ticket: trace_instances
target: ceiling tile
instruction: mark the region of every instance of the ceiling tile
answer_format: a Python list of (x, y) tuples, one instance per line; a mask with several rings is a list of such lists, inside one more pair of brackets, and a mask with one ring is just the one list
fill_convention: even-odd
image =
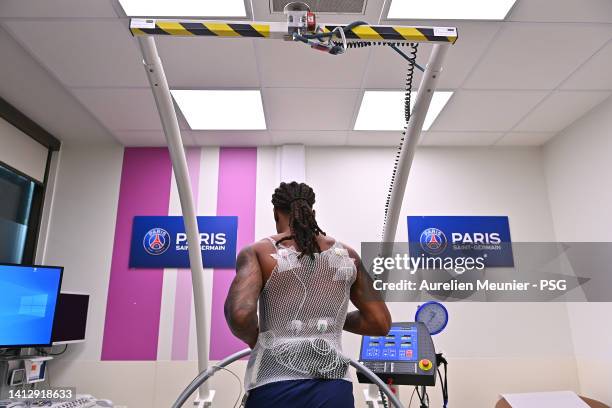
[(582, 66), (563, 83), (560, 88), (565, 89), (600, 90), (612, 90), (612, 40), (596, 54)]
[(119, 88), (113, 89), (89, 89), (82, 88), (72, 90), (76, 97), (110, 130), (162, 130), (158, 113), (152, 93), (150, 89), (123, 89)]
[(612, 22), (612, 2), (607, 0), (519, 0), (508, 19), (512, 21), (553, 22)]
[(31, 55), (10, 36), (4, 29), (0, 28), (0, 54), (2, 59), (0, 63), (0, 96), (6, 100), (41, 126), (64, 142), (76, 142), (87, 143), (105, 141), (111, 143), (114, 139), (110, 132), (101, 125), (51, 74), (33, 59)]
[(51, 1), (29, 0), (2, 0), (0, 8), (0, 14), (1, 18), (52, 18), (103, 17), (109, 17), (113, 18), (118, 17), (114, 11), (110, 1), (92, 0), (55, 0)]
[(142, 58), (135, 40), (124, 25), (119, 21), (103, 21), (80, 20), (76, 21), (12, 21), (4, 23), (14, 36), (32, 52), (38, 60), (58, 77), (65, 85), (73, 87), (102, 86), (148, 86), (146, 75), (141, 62)]
[(212, 89), (259, 88), (259, 80), (253, 44), (254, 40), (246, 39), (191, 37), (156, 37), (159, 51), (170, 86), (174, 88), (205, 89)]
[(333, 55), (315, 50), (302, 43), (281, 41), (257, 40), (255, 45), (261, 78), (262, 86), (267, 87), (301, 87), (360, 88), (368, 55), (367, 50), (349, 50), (343, 55)]
[(424, 146), (488, 146), (492, 145), (503, 136), (503, 132), (433, 132), (432, 131), (424, 133), (424, 134), (420, 144)]
[(535, 132), (556, 132), (560, 131), (572, 123), (594, 107), (610, 96), (612, 92), (569, 91), (554, 92), (539, 105), (512, 130), (516, 131)]
[(398, 147), (403, 136), (401, 131), (348, 131), (347, 144), (353, 146), (393, 146)]
[(555, 132), (510, 132), (503, 136), (496, 144), (500, 146), (538, 146), (544, 144), (555, 136)]
[(253, 17), (254, 21), (286, 21), (286, 17), (281, 13), (271, 13), (270, 7), (269, 0), (265, 0), (261, 1), (256, 1), (252, 2), (253, 12)]
[(191, 136), (195, 145), (198, 146), (257, 146), (272, 145), (272, 138), (267, 130), (257, 131), (248, 130), (246, 131), (184, 131), (183, 133)]
[[(117, 130), (112, 132), (117, 140), (125, 146), (141, 146), (145, 147), (152, 146), (168, 146), (162, 130), (129, 130), (125, 131)], [(192, 143), (191, 137), (183, 135), (184, 142), (188, 145)]]
[[(499, 23), (471, 22), (457, 24), (459, 36), (457, 43), (450, 48), (443, 64), (443, 70), (438, 85), (438, 89), (454, 89), (459, 87), (477, 62), (491, 40), (501, 26)], [(369, 66), (365, 83), (365, 87), (369, 89), (403, 89), (406, 76), (406, 62), (395, 52), (387, 47), (377, 47), (372, 47), (372, 58)], [(431, 44), (420, 44), (417, 56), (417, 63), (424, 67), (427, 63), (431, 52)], [(415, 70), (416, 75), (412, 86), (416, 89), (421, 79), (421, 71)], [(366, 53), (367, 48), (347, 51)], [(401, 47), (407, 53), (410, 48)]]
[(531, 91), (468, 91), (462, 90), (455, 93), (429, 130), (436, 131), (476, 131), (505, 132), (511, 129), (540, 101), (546, 96), (547, 92)]
[(612, 31), (607, 25), (545, 24), (511, 23), (505, 25), (487, 53), (469, 76), (463, 87), (471, 89), (554, 89), (581, 64), (593, 55), (612, 35)]
[(347, 130), (352, 127), (357, 100), (361, 93), (359, 90), (338, 89), (288, 88), (266, 88), (262, 90), (263, 100), (269, 130)]
[(311, 146), (320, 146), (331, 145), (335, 146), (347, 144), (347, 131), (270, 131), (273, 145), (292, 144), (303, 144)]

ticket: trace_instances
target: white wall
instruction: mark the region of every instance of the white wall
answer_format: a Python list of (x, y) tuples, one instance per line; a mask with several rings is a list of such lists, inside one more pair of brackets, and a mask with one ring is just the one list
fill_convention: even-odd
[(46, 243), (44, 263), (54, 265), (61, 265), (65, 267), (62, 290), (91, 293), (88, 319), (87, 342), (71, 346), (70, 356), (75, 359), (99, 361), (103, 331), (112, 254), (123, 150), (121, 146), (114, 144), (84, 145), (73, 145), (64, 143), (61, 148), (47, 239)]
[[(544, 151), (545, 166), (551, 204), (551, 209), (557, 240), (563, 242), (612, 242), (612, 190), (609, 185), (612, 177), (612, 99), (608, 99), (545, 146)], [(583, 394), (600, 400), (608, 404), (612, 404), (612, 389), (609, 382), (612, 377), (612, 326), (608, 323), (612, 310), (612, 303), (575, 303), (568, 305), (572, 336), (575, 348), (581, 390)]]
[[(52, 367), (54, 383), (75, 385), (84, 392), (92, 393), (130, 407), (166, 407), (196, 372), (195, 361), (99, 362), (123, 150), (117, 146), (64, 146), (60, 160), (46, 262), (66, 265), (66, 290), (90, 291), (93, 295), (87, 343), (74, 347)], [(450, 359), (451, 397), (455, 407), (492, 407), (499, 392), (565, 389), (579, 389), (566, 309), (564, 304), (457, 303), (450, 305), (451, 321), (446, 331), (436, 339), (437, 346)], [(397, 240), (406, 240), (405, 215), (410, 214), (509, 215), (513, 241), (546, 241), (554, 238), (540, 149), (450, 148), (421, 148), (417, 153), (398, 230)], [(306, 148), (306, 181), (314, 186), (317, 196), (316, 213), (324, 230), (358, 249), (361, 241), (379, 240), (385, 199), (395, 151), (390, 148), (327, 148)], [(277, 151), (271, 147), (258, 150), (256, 232), (258, 238), (274, 233), (270, 197), (280, 178)], [(220, 373), (212, 384), (218, 391), (218, 406), (232, 406), (238, 385), (228, 373)], [(394, 320), (412, 320), (416, 305), (412, 303), (391, 304)], [(360, 337), (348, 334), (345, 338), (346, 351), (356, 356)], [(361, 385), (355, 384), (357, 405), (361, 407)], [(241, 376), (245, 364), (237, 364), (231, 368)], [(439, 406), (439, 389), (432, 393), (433, 404)], [(410, 397), (404, 392), (405, 403)]]
[[(444, 351), (450, 362), (450, 383), (453, 406), (493, 407), (499, 393), (578, 388), (576, 372), (566, 307), (560, 303), (454, 303), (448, 305), (451, 318), (447, 330), (435, 339), (438, 349)], [(513, 242), (553, 241), (554, 235), (540, 151), (536, 148), (497, 149), (493, 148), (420, 148), (416, 154), (398, 227), (396, 241), (407, 241), (406, 215), (508, 215)], [(380, 240), (385, 201), (395, 150), (386, 148), (344, 148), (307, 148), (306, 177), (317, 193), (316, 209), (319, 223), (325, 231), (358, 249), (361, 241)], [(390, 305), (394, 321), (413, 320), (416, 303), (394, 303)], [(348, 333), (345, 337), (345, 351), (357, 356), (360, 338)], [(432, 394), (437, 402), (439, 391)]]
[(0, 117), (0, 162), (3, 162), (38, 181), (42, 182), (44, 180), (48, 151), (48, 149)]
[[(81, 392), (93, 394), (101, 398), (109, 398), (120, 405), (132, 408), (152, 407), (167, 408), (197, 373), (194, 325), (192, 316), (189, 361), (170, 361), (167, 335), (172, 333), (172, 323), (165, 312), (174, 310), (174, 292), (164, 290), (161, 321), (160, 340), (157, 361), (100, 361), (111, 262), (124, 147), (116, 145), (76, 145), (64, 144), (60, 155), (46, 251), (45, 263), (65, 265), (63, 289), (91, 293), (86, 343), (71, 345), (67, 353), (53, 362), (51, 369), (53, 385), (71, 384)], [(256, 226), (258, 236), (269, 235), (274, 227), (272, 211), (268, 209), (271, 193), (278, 183), (277, 150), (271, 147), (258, 149), (258, 190), (266, 194), (258, 194)], [(216, 213), (216, 190), (217, 186), (218, 148), (209, 147), (202, 150), (199, 213), (207, 215)], [(218, 390), (216, 401), (220, 406), (232, 406), (238, 386), (230, 375), (222, 372), (212, 381), (213, 387)], [(179, 209), (174, 178), (172, 178), (170, 212), (174, 214)], [(172, 289), (172, 280), (176, 281), (176, 270), (167, 269), (163, 282)], [(206, 269), (208, 286), (207, 300), (209, 305), (207, 312), (209, 323), (212, 278), (211, 271)], [(244, 374), (245, 364), (237, 363), (231, 368), (240, 375)]]

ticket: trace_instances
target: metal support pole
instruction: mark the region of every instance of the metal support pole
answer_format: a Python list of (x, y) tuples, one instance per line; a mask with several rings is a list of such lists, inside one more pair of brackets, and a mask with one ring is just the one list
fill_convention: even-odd
[(405, 134), (405, 139), (399, 154), (396, 171), (388, 206), (381, 247), (380, 256), (389, 257), (395, 249), (394, 244), (397, 227), (407, 182), (415, 152), (429, 107), (442, 69), (442, 63), (449, 46), (440, 44), (434, 44), (430, 57), (422, 77), (409, 122)]
[[(146, 71), (153, 93), (164, 131), (176, 180), (187, 237), (189, 257), (191, 267), (196, 323), (198, 362), (198, 371), (203, 373), (208, 367), (208, 342), (206, 336), (205, 296), (204, 275), (198, 227), (195, 207), (186, 158), (177, 118), (169, 88), (162, 64), (153, 37), (143, 36), (138, 39), (143, 58)], [(215, 391), (210, 391), (206, 382), (199, 389), (199, 394), (195, 404), (200, 407), (206, 407), (211, 406)]]
[(438, 81), (439, 75), (442, 69), (442, 63), (448, 48), (448, 44), (434, 44), (430, 58), (423, 75), (407, 130), (404, 143), (401, 150), (396, 174), (391, 193), (383, 237), (383, 243), (391, 243), (395, 241), (396, 230), (408, 178), (416, 148), (431, 101)]
[[(394, 248), (392, 244), (395, 240), (396, 231), (406, 187), (416, 148), (423, 126), (442, 68), (442, 63), (449, 46), (445, 44), (434, 44), (429, 60), (424, 72), (406, 132), (404, 143), (401, 150), (394, 182), (391, 193), (381, 248), (381, 257), (390, 256)], [(367, 391), (372, 399), (377, 393), (375, 385), (370, 385)]]

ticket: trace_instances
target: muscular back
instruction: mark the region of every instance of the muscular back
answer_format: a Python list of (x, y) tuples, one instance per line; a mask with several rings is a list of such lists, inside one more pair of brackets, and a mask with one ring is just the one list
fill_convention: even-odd
[[(245, 383), (247, 389), (278, 381), (310, 379), (345, 379), (349, 360), (342, 354), (342, 334), (350, 301), (351, 288), (356, 279), (357, 269), (355, 261), (343, 245), (333, 240), (330, 246), (323, 236), (316, 246), (321, 250), (307, 256), (300, 252), (287, 241), (277, 242), (271, 236), (268, 240), (268, 249), (259, 254), (260, 268), (265, 261), (266, 267), (261, 269), (263, 286), (258, 299), (259, 311), (259, 333), (249, 361)], [(263, 269), (272, 270), (266, 274)], [(272, 264), (266, 258), (273, 259)]]
[[(276, 253), (277, 250), (269, 239), (263, 239), (251, 245), (256, 255), (259, 264), (264, 286), (277, 264), (277, 262), (272, 255)], [(337, 241), (333, 238), (328, 236), (318, 235), (317, 241), (322, 251), (328, 250)], [(296, 244), (291, 238), (280, 242), (281, 246), (295, 248)], [(289, 235), (287, 234), (277, 234), (270, 237), (277, 242)]]
[[(279, 247), (266, 238), (240, 250), (237, 260), (236, 276), (231, 284), (225, 304), (225, 316), (232, 333), (253, 348), (256, 344), (260, 329), (260, 324), (257, 312), (258, 303), (263, 289), (278, 264), (278, 258), (275, 253)], [(355, 278), (350, 287), (350, 302), (358, 309), (347, 313), (343, 329), (361, 335), (384, 335), (388, 332), (391, 322), (389, 311), (377, 292), (372, 288), (372, 281), (366, 272), (357, 253), (351, 248), (338, 243), (345, 248), (349, 258), (353, 260), (356, 271)], [(319, 235), (316, 240), (322, 251), (327, 251), (337, 242), (332, 238)], [(290, 240), (282, 241), (283, 247), (290, 247), (295, 243)], [(280, 234), (272, 237), (277, 242), (287, 235)]]

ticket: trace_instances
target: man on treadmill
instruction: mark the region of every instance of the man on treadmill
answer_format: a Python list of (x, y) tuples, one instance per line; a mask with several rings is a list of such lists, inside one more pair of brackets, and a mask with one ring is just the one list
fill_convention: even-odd
[[(246, 408), (270, 407), (348, 408), (354, 406), (352, 387), (348, 373), (348, 359), (342, 355), (341, 340), (343, 329), (361, 335), (386, 335), (390, 329), (391, 317), (387, 307), (373, 287), (359, 256), (353, 249), (326, 235), (317, 224), (314, 211), (315, 195), (311, 187), (304, 183), (281, 183), (272, 196), (273, 211), (277, 234), (257, 242), (241, 250), (237, 258), (237, 273), (230, 288), (225, 304), (225, 315), (231, 331), (253, 349), (248, 364), (244, 383), (248, 393)], [(347, 313), (349, 301), (358, 309)]]

